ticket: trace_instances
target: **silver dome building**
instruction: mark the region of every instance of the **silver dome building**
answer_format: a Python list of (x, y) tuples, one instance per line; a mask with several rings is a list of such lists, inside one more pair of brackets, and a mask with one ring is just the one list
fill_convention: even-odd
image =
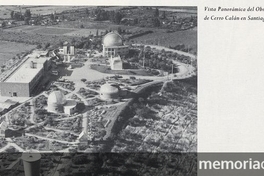
[(117, 33), (113, 32), (110, 32), (104, 36), (102, 40), (103, 50), (103, 56), (108, 57), (114, 57), (118, 55), (124, 55), (128, 53), (128, 46), (123, 44), (123, 40), (122, 36)]
[(107, 83), (103, 85), (102, 85), (100, 89), (100, 98), (103, 100), (110, 100), (117, 99), (119, 96), (119, 87), (115, 85)]

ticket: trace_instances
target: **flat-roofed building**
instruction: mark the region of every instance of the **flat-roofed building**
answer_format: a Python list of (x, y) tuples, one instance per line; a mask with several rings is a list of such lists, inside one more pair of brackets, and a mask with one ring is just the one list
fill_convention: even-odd
[(34, 89), (38, 84), (45, 73), (49, 66), (49, 58), (44, 56), (37, 55), (37, 57), (35, 53), (30, 55), (29, 55), (27, 59), (19, 66), (6, 78), (0, 83), (0, 87), (1, 93), (2, 96), (19, 97), (28, 97), (32, 96), (32, 93)]

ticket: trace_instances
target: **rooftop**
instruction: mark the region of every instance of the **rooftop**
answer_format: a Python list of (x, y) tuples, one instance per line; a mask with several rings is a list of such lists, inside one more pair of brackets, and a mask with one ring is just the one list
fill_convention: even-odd
[[(44, 64), (48, 59), (49, 58), (42, 55), (44, 53), (40, 52), (33, 52), (33, 53), (29, 55), (27, 60), (14, 71), (4, 82), (21, 83), (30, 83), (34, 77), (38, 74), (43, 67)], [(33, 64), (33, 69), (32, 67)], [(41, 55), (43, 56), (40, 56)]]

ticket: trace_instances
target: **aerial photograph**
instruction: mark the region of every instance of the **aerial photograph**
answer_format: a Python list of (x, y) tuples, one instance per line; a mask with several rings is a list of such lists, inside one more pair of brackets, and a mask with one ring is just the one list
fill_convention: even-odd
[(124, 176), (148, 176), (159, 175), (195, 176), (197, 167), (197, 25), (197, 7), (189, 6), (47, 6), (8, 5), (0, 7), (0, 175), (31, 176)]

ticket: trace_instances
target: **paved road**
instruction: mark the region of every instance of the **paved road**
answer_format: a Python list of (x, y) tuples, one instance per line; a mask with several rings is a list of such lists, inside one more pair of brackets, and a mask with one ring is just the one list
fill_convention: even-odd
[(12, 142), (9, 142), (6, 146), (0, 149), (0, 153), (4, 152), (4, 151), (10, 147), (14, 147), (16, 149), (20, 152), (24, 152), (24, 149), (23, 149), (16, 144)]
[(45, 137), (33, 134), (27, 133), (25, 133), (25, 136), (30, 136), (42, 139), (50, 141), (54, 141), (59, 142), (65, 144), (76, 144), (79, 142), (70, 142), (56, 139), (50, 138)]

